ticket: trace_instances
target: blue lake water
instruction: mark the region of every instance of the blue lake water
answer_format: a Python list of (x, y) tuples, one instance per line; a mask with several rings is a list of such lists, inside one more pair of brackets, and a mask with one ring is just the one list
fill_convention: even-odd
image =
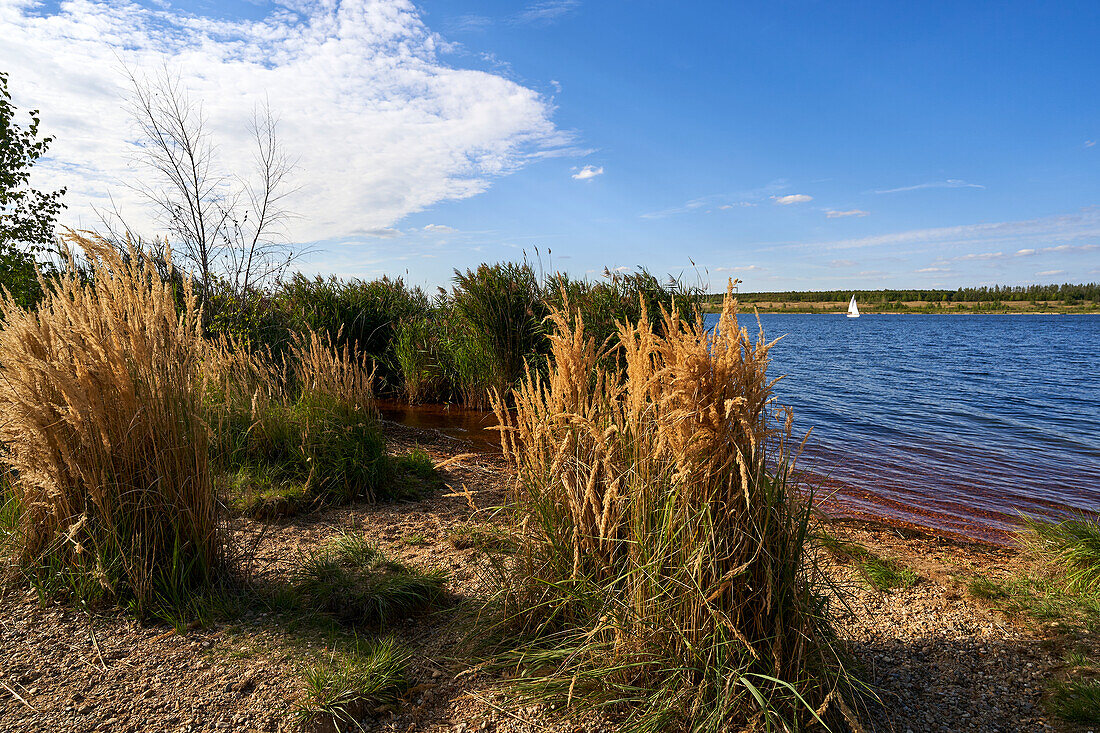
[[(839, 315), (764, 314), (760, 317), (767, 337), (785, 336), (772, 350), (771, 376), (786, 375), (774, 388), (780, 403), (792, 406), (798, 432), (814, 428), (800, 466), (819, 478), (824, 506), (836, 513), (879, 517), (975, 538), (995, 539), (1012, 528), (1019, 513), (1056, 514), (1069, 510), (1100, 511), (1100, 316), (1007, 316), (867, 315), (855, 320)], [(756, 329), (751, 317), (742, 316), (742, 325)]]

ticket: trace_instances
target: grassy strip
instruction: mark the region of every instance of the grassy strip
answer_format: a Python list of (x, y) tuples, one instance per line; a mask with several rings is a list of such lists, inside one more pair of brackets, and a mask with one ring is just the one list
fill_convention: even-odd
[[(973, 578), (968, 584), (970, 594), (993, 604), (1010, 614), (1021, 615), (1047, 623), (1066, 637), (1100, 631), (1100, 523), (1091, 517), (1079, 516), (1056, 522), (1026, 519), (1024, 527), (1017, 535), (1017, 543), (1036, 563), (1035, 571), (1025, 576), (999, 581), (984, 577)], [(1044, 702), (1051, 713), (1067, 721), (1084, 724), (1100, 724), (1100, 664), (1092, 659), (1087, 648), (1068, 653), (1066, 660), (1068, 669), (1050, 682)]]

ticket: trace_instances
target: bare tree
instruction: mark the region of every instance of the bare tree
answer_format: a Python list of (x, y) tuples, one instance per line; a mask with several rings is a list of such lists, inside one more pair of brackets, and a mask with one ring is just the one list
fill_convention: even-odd
[(243, 215), (238, 219), (235, 210), (231, 212), (225, 231), (227, 251), (227, 264), (235, 292), (247, 292), (252, 288), (263, 286), (283, 272), (294, 258), (301, 253), (290, 249), (282, 233), (284, 224), (291, 216), (284, 206), (285, 199), (297, 189), (288, 188), (287, 179), (294, 168), (278, 144), (276, 129), (277, 123), (266, 103), (263, 108), (255, 111), (250, 129), (255, 146), (253, 179), (238, 179), (240, 198), (237, 203), (244, 203)]
[(133, 186), (152, 204), (178, 255), (198, 279), (204, 293), (210, 293), (216, 285), (228, 286), (236, 296), (264, 286), (280, 275), (299, 253), (283, 236), (283, 226), (290, 215), (283, 204), (292, 191), (287, 187), (293, 166), (280, 147), (276, 134), (277, 122), (267, 107), (255, 111), (250, 129), (255, 147), (255, 171), (249, 176), (229, 175), (218, 165), (216, 149), (208, 129), (201, 105), (191, 101), (178, 75), (164, 68), (152, 80), (127, 70), (132, 89), (130, 111), (142, 136), (138, 159), (155, 173), (152, 179)]

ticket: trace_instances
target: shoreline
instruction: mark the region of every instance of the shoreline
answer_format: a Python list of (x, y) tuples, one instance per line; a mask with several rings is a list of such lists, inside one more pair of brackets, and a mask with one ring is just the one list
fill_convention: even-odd
[[(135, 623), (118, 611), (83, 611), (52, 602), (41, 605), (35, 595), (6, 592), (0, 597), (0, 644), (8, 660), (9, 685), (22, 699), (0, 690), (0, 732), (34, 729), (135, 731), (151, 729), (190, 732), (223, 729), (278, 731), (333, 731), (323, 720), (298, 728), (291, 713), (301, 694), (302, 667), (336, 652), (332, 632), (310, 626), (274, 607), (177, 631)], [(924, 535), (857, 519), (822, 521), (820, 530), (910, 571), (915, 579), (905, 586), (880, 591), (868, 586), (854, 561), (823, 558), (843, 598), (836, 617), (837, 631), (863, 679), (879, 698), (865, 700), (859, 715), (867, 730), (954, 731), (967, 726), (985, 731), (1069, 731), (1043, 711), (1044, 681), (1059, 668), (1060, 643), (1055, 631), (1004, 614), (966, 591), (970, 577), (1010, 578), (1024, 568), (1019, 551)], [(237, 545), (254, 547), (248, 581), (260, 589), (291, 572), (296, 559), (344, 532), (360, 533), (389, 556), (413, 566), (447, 570), (449, 603), (437, 613), (397, 622), (385, 631), (410, 650), (412, 690), (398, 707), (367, 712), (363, 730), (414, 733), (479, 730), (501, 733), (598, 733), (615, 729), (611, 721), (565, 708), (516, 702), (507, 675), (488, 671), (464, 650), (465, 619), (486, 599), (490, 555), (480, 547), (456, 541), (472, 528), (507, 530), (507, 518), (492, 508), (505, 503), (511, 474), (501, 455), (477, 454), (456, 460), (467, 448), (458, 438), (388, 423), (384, 429), (393, 453), (421, 447), (440, 465), (446, 487), (415, 502), (373, 503), (357, 501), (271, 522), (237, 518), (230, 523)]]
[[(1082, 312), (1078, 311), (1071, 312), (1059, 311), (1008, 311), (984, 312), (945, 310), (940, 311), (908, 310), (904, 311), (861, 311), (860, 317), (886, 315), (913, 316), (1096, 316), (1100, 315), (1100, 310)], [(761, 310), (753, 307), (753, 311), (763, 315), (808, 315), (831, 316), (846, 316), (846, 311), (842, 310), (830, 311), (818, 311), (771, 309)], [(720, 314), (720, 310), (705, 309), (704, 314)], [(747, 309), (752, 304), (744, 304)]]

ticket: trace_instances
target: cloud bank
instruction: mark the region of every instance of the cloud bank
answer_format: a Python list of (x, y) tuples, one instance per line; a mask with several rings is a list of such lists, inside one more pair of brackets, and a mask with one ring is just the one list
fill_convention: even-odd
[(136, 134), (125, 110), (125, 67), (152, 74), (166, 64), (179, 71), (193, 99), (200, 100), (220, 157), (231, 172), (246, 171), (252, 163), (247, 127), (254, 109), (266, 101), (279, 119), (279, 136), (289, 156), (297, 161), (295, 184), (301, 187), (289, 207), (301, 216), (290, 223), (288, 235), (296, 241), (331, 240), (384, 231), (409, 214), (442, 201), (470, 197), (487, 189), (494, 180), (537, 158), (560, 153), (570, 140), (553, 125), (551, 103), (538, 93), (496, 74), (449, 67), (438, 58), (445, 43), (427, 28), (408, 0), (281, 1), (261, 20), (216, 19), (169, 9), (152, 9), (124, 0), (73, 0), (46, 14), (34, 0), (9, 0), (0, 5), (0, 66), (10, 73), (10, 89), (20, 109), (40, 108), (44, 132), (57, 137), (34, 182), (45, 187), (68, 186), (69, 222), (89, 226), (97, 222), (90, 207), (117, 204), (132, 222), (150, 228), (139, 198), (120, 183), (142, 173), (135, 164)]

